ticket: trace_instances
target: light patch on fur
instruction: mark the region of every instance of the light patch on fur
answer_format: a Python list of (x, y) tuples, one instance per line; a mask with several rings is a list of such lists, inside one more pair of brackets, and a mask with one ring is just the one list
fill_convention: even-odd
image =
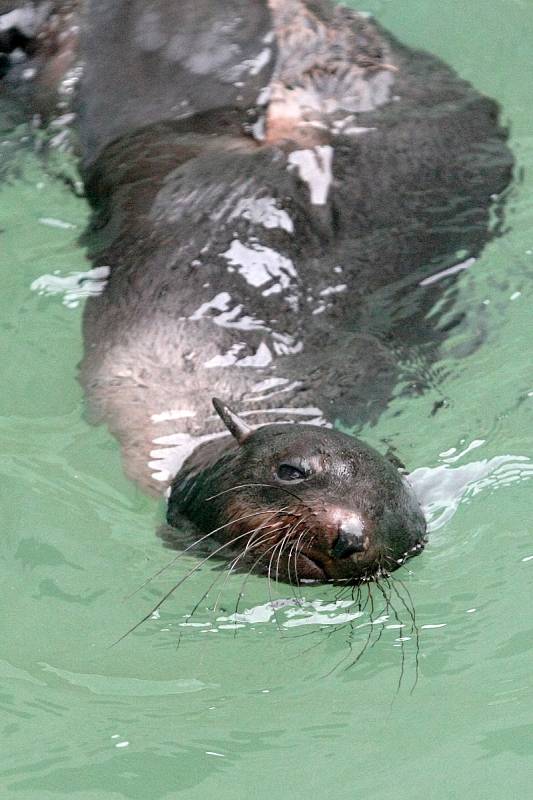
[(267, 379), (256, 383), (252, 385), (251, 390), (253, 392), (261, 392), (266, 391), (277, 386), (286, 385), (290, 381), (285, 378), (269, 378)]
[(221, 254), (228, 262), (232, 266), (236, 267), (238, 271), (251, 286), (258, 287), (263, 286), (274, 279), (278, 281), (282, 288), (290, 287), (292, 279), (296, 278), (297, 274), (292, 261), (271, 248), (255, 243), (250, 246), (243, 245), (238, 239), (234, 239), (228, 250)]
[(476, 259), (472, 257), (451, 267), (433, 274), (419, 282), (420, 287), (430, 285), (440, 280), (445, 277), (452, 275), (469, 268), (475, 263)]
[[(252, 331), (253, 330), (269, 330), (264, 321), (245, 314), (241, 316), (243, 309), (243, 305), (239, 304), (230, 309), (231, 296), (228, 292), (223, 292), (218, 294), (211, 300), (201, 305), (188, 319), (195, 321), (207, 317), (211, 319), (213, 323), (223, 328)], [(214, 310), (223, 312), (217, 315), (211, 315), (209, 312)]]
[(198, 320), (205, 316), (210, 310), (216, 310), (225, 311), (228, 309), (231, 299), (231, 295), (226, 292), (221, 292), (214, 297), (213, 299), (202, 304), (189, 318), (191, 320)]
[(359, 126), (355, 124), (355, 116), (351, 114), (343, 118), (335, 120), (332, 124), (331, 128), (333, 135), (353, 135), (357, 136), (365, 134), (365, 133), (377, 130), (377, 127), (369, 127)]
[(315, 205), (325, 205), (327, 200), (332, 180), (332, 171), (333, 149), (330, 145), (322, 145), (310, 149), (296, 150), (290, 153), (288, 159), (289, 168), (295, 168), (301, 180), (305, 182), (309, 187), (311, 203)]
[(192, 454), (195, 449), (203, 443), (229, 435), (227, 431), (196, 436), (186, 433), (176, 433), (153, 439), (154, 444), (163, 446), (150, 451), (150, 455), (153, 460), (147, 463), (150, 469), (155, 470), (152, 474), (153, 479), (162, 482), (166, 482), (172, 479), (179, 471), (188, 457)]
[(277, 207), (274, 198), (270, 197), (252, 198), (241, 198), (229, 218), (230, 221), (235, 218), (241, 217), (248, 220), (254, 224), (259, 224), (266, 228), (281, 228), (289, 233), (293, 233), (294, 229), (292, 221), (287, 212)]
[(160, 413), (152, 414), (150, 417), (151, 421), (156, 424), (162, 422), (188, 418), (192, 418), (196, 416), (196, 412), (191, 410), (177, 410), (171, 409)]
[(250, 131), (255, 140), (259, 142), (263, 142), (266, 138), (266, 119), (264, 115), (260, 115), (256, 121), (250, 127)]
[(245, 69), (252, 76), (258, 75), (263, 68), (268, 64), (272, 56), (272, 51), (270, 47), (264, 47), (261, 51), (255, 58), (246, 60), (244, 63)]
[(69, 308), (76, 308), (83, 299), (101, 294), (105, 288), (110, 271), (109, 266), (100, 266), (84, 272), (73, 272), (63, 277), (57, 274), (46, 274), (31, 282), (30, 289), (41, 295), (63, 295), (63, 305)]
[(7, 31), (11, 29), (17, 30), (29, 39), (33, 38), (51, 10), (51, 2), (43, 2), (38, 9), (34, 9), (33, 4), (26, 3), (22, 8), (17, 8), (7, 13), (0, 15), (0, 31)]
[(203, 364), (205, 368), (220, 368), (234, 365), (238, 360), (238, 354), (247, 346), (243, 343), (236, 343), (224, 354), (219, 354)]
[(347, 289), (347, 284), (339, 284), (339, 285), (328, 287), (320, 291), (319, 294), (322, 296), (326, 296), (343, 292)]
[(268, 86), (263, 87), (260, 92), (256, 100), (256, 104), (259, 106), (263, 106), (267, 104), (270, 100), (272, 92), (270, 85), (266, 85)]
[(269, 365), (273, 359), (272, 353), (266, 344), (262, 342), (254, 355), (243, 358), (236, 362), (236, 366), (243, 367), (263, 368)]
[(303, 350), (303, 341), (296, 341), (295, 338), (288, 334), (284, 334), (273, 332), (272, 337), (274, 341), (273, 345), (275, 353), (278, 355), (289, 355), (298, 353)]
[(202, 365), (206, 368), (221, 368), (233, 366), (242, 367), (263, 368), (269, 365), (273, 359), (272, 353), (266, 344), (262, 342), (259, 346), (254, 354), (239, 358), (239, 353), (246, 348), (246, 344), (241, 342), (233, 344), (226, 353), (216, 355)]
[(239, 330), (245, 330), (249, 331), (258, 330), (270, 330), (263, 321), (247, 315), (239, 316), (243, 308), (243, 305), (237, 305), (232, 309), (213, 318), (214, 323), (222, 327)]
[(282, 416), (288, 415), (290, 416), (294, 415), (299, 416), (322, 416), (322, 410), (316, 407), (309, 406), (307, 407), (284, 407), (252, 410), (240, 412), (240, 416), (249, 416), (257, 414), (276, 414)]
[(74, 229), (78, 226), (72, 223), (58, 219), (49, 217), (43, 217), (38, 219), (39, 223), (48, 226), (66, 230), (70, 229)]
[(272, 49), (266, 45), (255, 57), (247, 59), (236, 65), (231, 67), (226, 74), (228, 79), (234, 81), (241, 79), (243, 75), (247, 73), (252, 76), (258, 75), (270, 61), (272, 57)]
[[(254, 402), (254, 403), (270, 399), (275, 396), (292, 391), (302, 386), (302, 381), (295, 381), (290, 383), (282, 388), (275, 389), (274, 391), (268, 392), (264, 394), (260, 394), (243, 398), (243, 402), (247, 403)], [(269, 383), (266, 380), (265, 383)]]

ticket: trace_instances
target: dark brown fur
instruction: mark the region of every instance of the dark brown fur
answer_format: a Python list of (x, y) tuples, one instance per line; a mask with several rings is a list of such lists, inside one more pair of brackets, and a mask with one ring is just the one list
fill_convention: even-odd
[[(93, 421), (106, 423), (121, 443), (127, 474), (153, 492), (172, 484), (168, 520), (177, 526), (183, 514), (226, 546), (289, 578), (359, 580), (393, 568), (422, 547), (426, 527), (410, 488), (394, 467), (364, 444), (329, 429), (339, 422), (348, 427), (377, 420), (410, 363), (409, 391), (420, 393), (432, 381), (431, 364), (448, 330), (439, 324), (454, 306), (450, 280), (428, 283), (427, 277), (478, 254), (497, 229), (500, 207), (490, 200), (508, 185), (512, 162), (495, 103), (479, 94), (437, 58), (402, 46), (371, 20), (323, 0), (185, 0), (179, 1), (89, 0), (83, 35), (85, 65), (79, 99), (79, 124), (84, 180), (95, 217), (87, 241), (94, 266), (108, 265), (111, 273), (103, 295), (88, 299), (84, 317), (84, 353), (80, 374)], [(224, 435), (210, 405), (213, 393), (227, 399), (254, 431), (237, 446)], [(280, 484), (275, 470), (297, 457), (311, 464), (309, 474), (290, 489)], [(235, 520), (257, 512), (253, 524)]]

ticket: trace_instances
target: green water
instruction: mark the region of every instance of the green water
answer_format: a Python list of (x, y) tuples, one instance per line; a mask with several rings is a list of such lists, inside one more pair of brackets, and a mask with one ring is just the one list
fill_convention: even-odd
[[(442, 383), (418, 399), (398, 397), (376, 427), (362, 432), (372, 443), (388, 437), (424, 487), (433, 529), (427, 552), (397, 573), (401, 595), (415, 604), (419, 649), (406, 608), (396, 595), (387, 619), (383, 619), (383, 598), (374, 591), (374, 626), (369, 625), (370, 603), (359, 617), (354, 606), (338, 607), (333, 587), (307, 587), (301, 603), (289, 602), (271, 618), (267, 580), (253, 576), (245, 585), (240, 618), (231, 617), (243, 576), (234, 576), (223, 588), (215, 611), (216, 590), (186, 625), (188, 614), (218, 573), (215, 566), (203, 568), (142, 628), (113, 648), (110, 644), (145, 613), (172, 583), (199, 562), (187, 556), (128, 600), (123, 599), (170, 558), (154, 534), (162, 507), (139, 493), (122, 475), (117, 445), (104, 429), (87, 426), (75, 373), (81, 350), (81, 305), (63, 293), (39, 294), (30, 284), (44, 274), (64, 276), (89, 268), (76, 241), (86, 222), (86, 208), (31, 155), (20, 156), (22, 176), (0, 191), (0, 293), (2, 566), (0, 797), (14, 800), (208, 798), (304, 798), (315, 796), (362, 798), (503, 799), (530, 796), (533, 714), (531, 585), (533, 565), (531, 502), (533, 443), (533, 376), (531, 368), (533, 233), (533, 163), (531, 53), (533, 10), (532, 0), (475, 0), (471, 1), (393, 0), (366, 5), (405, 42), (440, 54), (483, 91), (499, 99), (511, 128), (511, 143), (521, 171), (507, 201), (507, 234), (490, 245), (472, 271), (461, 274), (459, 304), (468, 320), (442, 351)], [(471, 356), (462, 357), (464, 342), (482, 325), (486, 340)], [(291, 589), (272, 589), (276, 598), (292, 598)], [(432, 417), (433, 403), (443, 400), (446, 405)], [(352, 625), (339, 623), (352, 612)]]

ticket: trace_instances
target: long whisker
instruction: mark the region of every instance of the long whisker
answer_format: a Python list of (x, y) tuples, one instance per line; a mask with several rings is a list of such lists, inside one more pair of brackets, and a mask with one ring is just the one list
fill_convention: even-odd
[(373, 627), (372, 623), (373, 619), (374, 605), (373, 599), (370, 588), (370, 584), (366, 582), (368, 596), (363, 609), (366, 608), (367, 603), (370, 602), (370, 613), (369, 611), (370, 621), (368, 624), (369, 628), (369, 632), (363, 645), (356, 657), (345, 669), (346, 670), (352, 668), (362, 657), (366, 651), (370, 643), (373, 633)]
[[(361, 604), (361, 584), (354, 585), (352, 584), (350, 588), (352, 599), (356, 604), (357, 610), (362, 616), (364, 609), (368, 603), (368, 596), (363, 607)], [(303, 651), (301, 655), (307, 653), (345, 627), (346, 623), (342, 623), (329, 627), (325, 634), (325, 639), (312, 645)], [(347, 642), (351, 652), (353, 649), (353, 638), (356, 629), (362, 627), (362, 624), (355, 628), (353, 619), (349, 624), (350, 626), (350, 633)], [(325, 677), (331, 675), (350, 654), (350, 653), (338, 660), (334, 666), (323, 676)], [(325, 626), (321, 626), (318, 631), (310, 631), (299, 635), (299, 638), (312, 635), (323, 631)], [(356, 660), (358, 660), (368, 645), (368, 640), (363, 650), (358, 656)], [(370, 591), (368, 583), (366, 585), (368, 593)], [(355, 594), (356, 587), (357, 589), (357, 601)], [(370, 635), (373, 629), (370, 628)]]
[[(293, 551), (297, 550), (300, 540), (310, 531), (306, 528), (292, 545), (287, 558), (287, 574), (288, 580), (292, 585), (290, 567), (291, 558)], [(306, 515), (304, 514), (296, 524), (291, 531), (291, 536), (295, 533), (300, 524), (304, 524), (308, 520), (311, 512)], [(295, 576), (296, 581), (295, 583), (296, 589), (301, 599), (301, 593), (296, 565), (296, 554), (295, 557)]]
[[(245, 554), (253, 541), (254, 545), (259, 544), (262, 539), (266, 539), (270, 533), (263, 537), (259, 537), (259, 542), (255, 536), (260, 530), (267, 526), (270, 521), (286, 511), (290, 507), (286, 506), (273, 512), (270, 517), (259, 526), (254, 529), (250, 532), (250, 537), (243, 552), (238, 554), (230, 563), (226, 576), (217, 596), (213, 609), (214, 614), (215, 613), (223, 590), (233, 570), (239, 561)], [(208, 588), (200, 598), (186, 618), (186, 623), (193, 617), (202, 601), (206, 598), (213, 587), (220, 579), (221, 575), (217, 575)], [(182, 632), (180, 631), (176, 648), (178, 650), (181, 640), (181, 636)]]
[(151, 575), (138, 587), (132, 592), (124, 597), (124, 600), (130, 599), (150, 582), (172, 566), (189, 551), (202, 542), (227, 527), (233, 524), (264, 513), (264, 509), (247, 514), (235, 519), (235, 518), (202, 536), (196, 540), (179, 553), (163, 566)]
[[(309, 514), (304, 514), (293, 526), (289, 532), (289, 536), (293, 537), (292, 536), (298, 528), (298, 526), (305, 522), (309, 517), (311, 512), (307, 513)], [(291, 582), (291, 555), (294, 545), (291, 548), (291, 549), (287, 558), (287, 579), (290, 584)], [(279, 564), (281, 556), (281, 549), (278, 554), (278, 558), (276, 564), (276, 583), (278, 582), (279, 574)]]
[[(270, 551), (275, 549), (278, 543), (276, 542), (264, 551), (261, 552), (258, 557), (253, 563), (245, 578), (237, 595), (234, 612), (234, 616), (236, 617), (238, 613), (238, 607), (243, 594), (244, 587), (256, 567), (260, 562)], [(271, 605), (275, 618), (276, 616), (276, 609), (271, 601)], [(282, 631), (278, 623), (278, 631), (283, 635)], [(236, 637), (237, 631), (236, 629), (234, 634)]]
[(301, 550), (300, 544), (305, 535), (309, 533), (309, 529), (304, 529), (295, 542), (291, 548), (288, 557), (289, 570), (291, 557), (294, 552), (294, 570), (295, 574), (296, 584), (299, 588), (299, 580), (297, 566), (297, 560)]
[(301, 498), (295, 493), (291, 491), (286, 487), (275, 484), (263, 483), (246, 483), (231, 487), (209, 497), (205, 499), (206, 502), (217, 498), (229, 492), (238, 490), (237, 489), (253, 487), (273, 488), (285, 492), (295, 498), (300, 502), (302, 502)]
[(269, 595), (269, 599), (273, 610), (277, 628), (279, 633), (281, 633), (281, 629), (277, 615), (277, 610), (275, 607), (273, 602), (272, 591), (271, 570), (274, 557), (278, 548), (281, 550), (287, 540), (287, 534), (273, 547), (267, 570), (268, 587)]
[(234, 613), (237, 614), (240, 600), (243, 595), (243, 591), (246, 584), (256, 567), (260, 562), (270, 551), (276, 547), (278, 543), (277, 542), (266, 550), (260, 553), (258, 557), (253, 563), (250, 568), (245, 578), (242, 583), (238, 594)]
[[(279, 562), (279, 558), (286, 542), (289, 541), (288, 532), (287, 532), (277, 541), (277, 545), (275, 549), (278, 551), (277, 558), (277, 563)], [(269, 561), (267, 572), (269, 582), (269, 586), (271, 590), (271, 580), (273, 561), (275, 556), (275, 552), (273, 552)], [(276, 583), (278, 583), (278, 577), (276, 573)]]
[[(403, 622), (399, 616), (395, 607), (391, 602), (391, 598), (386, 593), (379, 581), (375, 581), (375, 584), (383, 596), (386, 604), (385, 607), (386, 614), (390, 608), (392, 610), (394, 617), (399, 627), (400, 633), (401, 664), (396, 693), (397, 696), (401, 690), (401, 688), (405, 672), (405, 660), (406, 656), (403, 638), (400, 630), (403, 628)], [(382, 625), (377, 638), (372, 644), (373, 648), (381, 638), (384, 629), (384, 625)], [(390, 585), (387, 580), (387, 585)]]
[[(187, 621), (191, 619), (200, 604), (207, 596), (213, 587), (220, 579), (221, 575), (218, 575), (210, 585), (196, 604), (189, 615), (186, 617)], [(249, 532), (252, 539), (258, 533), (268, 522), (268, 521)], [(275, 511), (269, 519), (273, 518), (283, 511), (283, 508), (279, 511)], [(216, 611), (217, 604), (223, 587), (222, 587), (215, 603), (213, 610)], [(243, 554), (239, 554), (230, 565), (235, 563)], [(249, 547), (250, 539), (246, 544), (246, 549)], [(227, 574), (223, 586), (224, 586), (229, 576)]]
[[(213, 609), (215, 613), (222, 593), (222, 592), (230, 576), (240, 561), (248, 551), (252, 550), (264, 543), (271, 537), (272, 531), (268, 531), (261, 536), (257, 536), (258, 533), (269, 525), (270, 521), (278, 516), (286, 510), (283, 508), (274, 513), (258, 527), (251, 532), (251, 537), (247, 543), (245, 549), (232, 560), (226, 572), (226, 576), (217, 596)], [(209, 592), (212, 587), (220, 578), (219, 575), (208, 589)], [(260, 557), (263, 557), (264, 551)], [(289, 527), (286, 524), (285, 528)]]
[[(369, 628), (368, 635), (362, 648), (354, 659), (346, 668), (347, 669), (355, 665), (369, 646), (374, 647), (375, 641), (370, 644), (374, 630), (373, 621), (374, 608), (373, 603), (373, 599), (371, 599), (371, 604), (370, 619), (369, 623), (362, 624), (368, 624)], [(337, 670), (343, 662), (350, 658), (353, 651), (353, 639), (355, 635), (355, 628), (352, 620), (350, 623), (350, 631), (346, 640), (348, 647), (348, 652), (337, 661), (334, 665), (323, 677), (327, 677)], [(370, 585), (367, 581), (367, 593), (371, 595)], [(354, 586), (352, 586), (352, 598), (355, 602)], [(362, 614), (361, 609), (360, 600), (358, 599), (358, 609)], [(360, 598), (360, 586), (358, 586), (358, 598)], [(385, 609), (379, 613), (378, 618), (380, 617)], [(338, 629), (342, 629), (342, 624)], [(359, 625), (358, 628), (363, 627)]]
[[(406, 586), (400, 579), (389, 576), (388, 583), (397, 596), (409, 615), (412, 622), (410, 632), (414, 634), (415, 638), (415, 679), (410, 690), (410, 694), (414, 693), (419, 677), (419, 665), (420, 643), (420, 634), (418, 626), (416, 622), (416, 614), (414, 604), (410, 593)], [(399, 583), (402, 588), (406, 593), (409, 600), (410, 606), (408, 606), (395, 584)]]
[[(280, 512), (276, 512), (260, 526), (256, 528), (253, 535), (246, 545), (245, 549), (235, 557), (229, 565), (224, 583), (221, 588), (213, 609), (216, 610), (221, 594), (230, 576), (234, 571), (240, 562), (246, 555), (249, 551), (254, 549), (258, 546), (267, 541), (272, 534), (271, 530), (264, 534), (258, 538), (254, 535), (266, 527), (267, 527), (270, 521), (278, 516)], [(280, 529), (282, 530), (287, 529), (288, 524)]]
[(153, 608), (140, 620), (120, 637), (116, 641), (112, 643), (112, 647), (116, 645), (150, 618), (177, 589), (193, 574), (211, 558), (243, 537), (249, 535), (248, 530), (228, 542), (223, 544), (197, 564), (167, 592), (163, 596)]
[[(384, 599), (385, 604), (382, 610), (378, 614), (378, 619), (382, 617), (384, 614), (388, 616), (391, 606), (390, 601), (390, 597), (386, 593), (384, 589), (380, 583), (378, 579), (374, 580), (374, 584), (381, 593)], [(372, 643), (371, 648), (375, 647), (381, 639), (385, 626), (384, 622), (382, 622), (377, 636)], [(393, 613), (396, 614), (396, 611), (393, 606)], [(401, 624), (400, 620), (397, 621)]]

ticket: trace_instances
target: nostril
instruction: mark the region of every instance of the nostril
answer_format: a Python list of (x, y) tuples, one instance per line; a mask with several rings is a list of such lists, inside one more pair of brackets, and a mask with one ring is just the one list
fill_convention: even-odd
[(339, 534), (332, 548), (332, 555), (337, 558), (346, 558), (355, 553), (363, 552), (364, 548), (364, 536), (362, 526), (359, 521), (348, 520), (342, 523), (339, 527)]

